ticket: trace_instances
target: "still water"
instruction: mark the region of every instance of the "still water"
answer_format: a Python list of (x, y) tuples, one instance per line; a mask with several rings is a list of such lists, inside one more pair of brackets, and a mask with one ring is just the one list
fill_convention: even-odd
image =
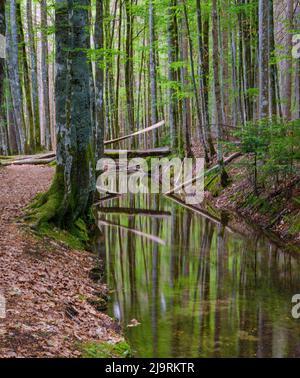
[(257, 231), (244, 236), (224, 224), (216, 222), (176, 204), (168, 198), (155, 196), (130, 196), (104, 202), (98, 214), (100, 234), (98, 241), (98, 253), (106, 260), (106, 280), (112, 291), (109, 314), (121, 322), (126, 336), (137, 357), (300, 357), (300, 321), (291, 317), (291, 297), (300, 292), (300, 256), (282, 250)]

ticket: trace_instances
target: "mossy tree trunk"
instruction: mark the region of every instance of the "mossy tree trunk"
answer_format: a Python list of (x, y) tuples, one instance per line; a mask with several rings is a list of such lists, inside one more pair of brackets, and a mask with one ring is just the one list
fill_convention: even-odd
[(35, 215), (39, 224), (47, 222), (51, 222), (63, 228), (70, 229), (79, 218), (84, 218), (91, 204), (95, 187), (95, 166), (93, 152), (92, 122), (90, 108), (91, 98), (89, 84), (89, 78), (91, 66), (86, 57), (86, 49), (90, 49), (88, 26), (88, 0), (56, 0), (56, 74), (55, 87), (56, 109), (57, 157), (57, 165), (55, 178), (51, 188), (35, 205), (36, 209)]

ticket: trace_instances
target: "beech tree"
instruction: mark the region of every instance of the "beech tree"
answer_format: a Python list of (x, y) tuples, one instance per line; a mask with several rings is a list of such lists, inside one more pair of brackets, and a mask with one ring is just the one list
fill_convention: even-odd
[[(164, 120), (164, 126), (151, 133), (139, 134), (138, 138), (125, 139), (118, 147), (126, 149), (147, 149), (154, 147), (169, 147), (173, 154), (206, 158), (207, 168), (212, 168), (216, 163), (216, 151), (222, 186), (226, 184), (227, 178), (224, 163), (230, 149), (241, 149), (257, 157), (262, 156), (261, 146), (271, 145), (274, 135), (268, 132), (277, 128), (282, 130), (282, 148), (270, 150), (265, 158), (269, 163), (268, 172), (289, 172), (295, 168), (297, 148), (295, 144), (299, 111), (299, 60), (291, 57), (292, 34), (296, 33), (300, 4), (293, 0), (107, 0), (81, 1), (20, 0), (5, 2), (1, 1), (1, 34), (6, 34), (7, 46), (6, 59), (1, 60), (0, 98), (1, 102), (0, 143), (1, 155), (46, 152), (55, 148), (55, 126), (57, 138), (57, 172), (54, 184), (60, 189), (52, 189), (41, 201), (44, 205), (53, 203), (50, 194), (56, 192), (56, 209), (50, 217), (62, 225), (83, 215), (90, 203), (94, 186), (94, 161), (104, 154), (104, 140), (114, 139)], [(257, 161), (249, 160), (253, 170), (258, 176)], [(2, 22), (6, 11), (6, 25)]]
[(56, 75), (55, 86), (56, 108), (57, 156), (57, 166), (54, 181), (48, 193), (44, 194), (35, 206), (36, 210), (33, 214), (40, 224), (44, 222), (52, 222), (66, 228), (72, 228), (78, 219), (85, 216), (93, 198), (95, 187), (95, 162), (93, 144), (93, 137), (90, 107), (91, 98), (90, 93), (89, 79), (91, 66), (87, 60), (86, 51), (90, 46), (89, 34), (86, 27), (88, 23), (88, 0), (57, 0), (55, 13), (56, 31)]

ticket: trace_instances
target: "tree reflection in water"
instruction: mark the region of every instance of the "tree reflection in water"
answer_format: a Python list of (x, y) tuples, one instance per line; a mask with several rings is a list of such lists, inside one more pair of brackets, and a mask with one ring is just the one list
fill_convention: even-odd
[[(101, 256), (105, 255), (108, 284), (113, 291), (109, 313), (122, 322), (127, 336), (137, 356), (146, 357), (288, 357), (300, 356), (300, 322), (291, 318), (291, 297), (300, 291), (300, 259), (288, 252), (281, 250), (262, 235), (255, 231), (250, 235), (244, 236), (228, 230), (226, 217), (217, 225), (204, 217), (181, 207), (168, 199), (160, 196), (132, 196), (115, 199), (105, 205), (119, 211), (99, 213), (99, 218), (156, 236), (166, 241), (166, 245), (161, 245), (124, 229), (101, 226), (97, 247)], [(142, 324), (136, 327), (127, 327), (133, 318)], [(139, 213), (136, 209), (151, 210)]]

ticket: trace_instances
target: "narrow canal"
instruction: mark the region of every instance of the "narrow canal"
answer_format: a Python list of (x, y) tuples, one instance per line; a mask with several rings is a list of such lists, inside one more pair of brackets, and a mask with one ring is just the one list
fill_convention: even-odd
[(183, 207), (163, 196), (130, 196), (105, 202), (98, 214), (100, 234), (98, 242), (98, 253), (106, 260), (106, 278), (111, 291), (109, 314), (120, 321), (136, 357), (300, 357), (300, 321), (291, 318), (292, 296), (300, 292), (300, 256), (282, 250), (255, 229), (246, 235), (234, 231), (223, 222), (217, 223)]

